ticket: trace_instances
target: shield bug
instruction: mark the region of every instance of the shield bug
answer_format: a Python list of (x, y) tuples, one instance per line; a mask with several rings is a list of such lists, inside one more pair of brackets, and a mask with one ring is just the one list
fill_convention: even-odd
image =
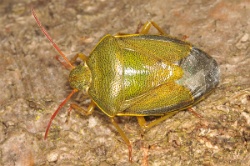
[[(61, 51), (43, 27), (37, 17), (32, 8), (32, 13), (37, 23), (45, 35), (63, 58), (70, 69), (69, 82), (73, 90), (70, 94), (59, 106), (52, 116), (48, 124), (45, 135), (46, 140), (52, 121), (63, 106), (70, 99), (72, 95), (78, 91), (85, 91), (92, 101), (86, 110), (75, 104), (70, 104), (70, 109), (75, 109), (80, 111), (87, 116), (92, 113), (95, 107), (98, 107), (103, 113), (107, 115), (127, 145), (129, 150), (129, 160), (132, 161), (132, 147), (130, 142), (126, 135), (114, 120), (114, 116), (133, 116), (137, 117), (139, 125), (144, 129), (149, 128), (172, 116), (179, 111), (189, 108), (209, 94), (219, 84), (219, 69), (215, 60), (206, 53), (189, 43), (170, 36), (165, 34), (161, 28), (153, 22), (147, 22), (139, 33), (133, 34), (127, 34), (107, 35), (102, 38), (92, 51), (88, 57), (83, 54), (77, 54), (74, 58), (73, 62), (78, 58), (82, 59), (83, 64), (74, 67), (72, 64)], [(144, 118), (146, 116), (159, 116), (159, 118), (147, 124)], [(151, 27), (155, 27), (159, 34), (153, 35), (148, 34)]]

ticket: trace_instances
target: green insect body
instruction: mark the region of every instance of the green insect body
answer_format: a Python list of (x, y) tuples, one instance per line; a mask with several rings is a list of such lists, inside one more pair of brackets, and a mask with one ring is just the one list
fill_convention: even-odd
[[(91, 99), (91, 103), (87, 110), (80, 107), (75, 104), (71, 104), (71, 109), (75, 109), (80, 111), (87, 115), (91, 114), (96, 106), (108, 116), (110, 117), (112, 123), (116, 128), (129, 148), (129, 160), (132, 161), (132, 147), (130, 142), (126, 135), (114, 120), (114, 116), (136, 116), (141, 127), (144, 128), (149, 128), (172, 116), (179, 111), (190, 107), (209, 94), (219, 84), (219, 71), (218, 66), (215, 60), (204, 52), (189, 43), (167, 35), (153, 22), (147, 22), (140, 33), (136, 34), (122, 35), (114, 35), (116, 36), (107, 35), (102, 38), (87, 58), (84, 54), (79, 54), (73, 59), (80, 58), (84, 61), (83, 65), (73, 66), (52, 40), (37, 18), (34, 11), (32, 10), (33, 15), (43, 32), (60, 54), (70, 66), (71, 70), (69, 77), (70, 86), (74, 89), (71, 93), (60, 105), (51, 118), (45, 134), (46, 139), (52, 121), (61, 108), (70, 98), (74, 93), (80, 90), (84, 90)], [(147, 124), (143, 116), (161, 116), (160, 118), (148, 124)], [(160, 33), (159, 35), (147, 35), (151, 26), (155, 27)]]
[[(71, 88), (84, 87), (89, 87), (88, 94), (99, 108), (110, 117), (127, 115), (130, 116), (162, 116), (167, 112), (186, 108), (214, 89), (218, 83), (218, 69), (216, 61), (202, 51), (194, 47), (187, 42), (181, 41), (177, 39), (162, 35), (144, 35), (137, 34), (131, 35), (114, 36), (108, 35), (102, 38), (90, 55), (86, 62), (85, 67), (80, 65), (73, 69), (69, 77)], [(81, 76), (75, 76), (75, 70), (79, 70), (78, 68), (84, 69), (84, 71), (79, 72)], [(76, 81), (72, 81), (71, 75), (80, 80)]]

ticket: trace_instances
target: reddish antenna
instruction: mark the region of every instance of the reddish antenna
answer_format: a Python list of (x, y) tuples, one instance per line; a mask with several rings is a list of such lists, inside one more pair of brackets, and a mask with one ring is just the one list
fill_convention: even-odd
[[(36, 15), (36, 14), (33, 8), (31, 8), (32, 14), (41, 30), (43, 33), (47, 38), (53, 46), (63, 58), (68, 65), (69, 65), (71, 69), (75, 68), (66, 57), (64, 54), (53, 40), (49, 34), (47, 32), (45, 28), (44, 28)], [(53, 120), (56, 116), (60, 110), (67, 102), (72, 96), (72, 95), (78, 91), (77, 89), (73, 89), (73, 90), (64, 100), (58, 107), (51, 117), (46, 129), (45, 136), (44, 134), (44, 139), (46, 139), (48, 135), (49, 131), (51, 125)]]
[(56, 111), (55, 111), (51, 117), (46, 129), (46, 130), (44, 137), (45, 141), (47, 137), (48, 136), (49, 130), (53, 120), (56, 116), (60, 110), (67, 102), (72, 96), (72, 95), (78, 91), (77, 89), (74, 89), (67, 97), (58, 107)]
[(51, 43), (53, 46), (57, 51), (63, 58), (68, 65), (69, 65), (71, 69), (75, 68), (70, 62), (64, 54), (53, 40), (46, 30), (42, 25), (37, 16), (36, 15), (36, 14), (33, 8), (31, 8), (32, 14), (41, 30), (43, 33)]

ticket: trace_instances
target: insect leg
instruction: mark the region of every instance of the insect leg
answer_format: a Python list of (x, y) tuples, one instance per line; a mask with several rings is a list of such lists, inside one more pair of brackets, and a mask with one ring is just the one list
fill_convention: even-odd
[(162, 35), (166, 33), (156, 24), (156, 23), (152, 21), (149, 21), (145, 23), (140, 33), (139, 31), (139, 34), (148, 34), (149, 31), (152, 25), (155, 29), (156, 27), (156, 30)]
[[(74, 64), (79, 57), (82, 61), (84, 61), (85, 62), (88, 58), (85, 54), (81, 53), (79, 53), (75, 55), (70, 61), (71, 64)], [(64, 66), (68, 69), (71, 69), (71, 66), (67, 65), (69, 64), (65, 62), (60, 60), (58, 55), (57, 57), (56, 55), (56, 59)]]
[(187, 110), (191, 113), (198, 118), (202, 119), (203, 117), (192, 109), (193, 108), (188, 108)]
[(126, 135), (123, 131), (118, 125), (115, 121), (114, 118), (110, 118), (112, 123), (115, 127), (123, 139), (126, 144), (127, 144), (129, 152), (129, 161), (132, 162), (132, 146), (129, 140)]
[(92, 114), (96, 105), (95, 104), (92, 100), (90, 104), (87, 109), (88, 110), (84, 109), (78, 105), (76, 104), (70, 104), (69, 112), (70, 111), (73, 109), (78, 111), (82, 114), (87, 116), (88, 115)]
[(139, 124), (143, 130), (149, 129), (150, 128), (169, 118), (173, 116), (178, 112), (180, 111), (178, 110), (176, 111), (170, 112), (159, 118), (153, 121), (148, 123), (148, 125), (144, 117), (142, 116), (137, 116), (137, 119)]
[(75, 63), (77, 59), (78, 58), (79, 58), (83, 61), (85, 62), (88, 58), (85, 54), (81, 53), (76, 54), (71, 60), (70, 59), (71, 64)]

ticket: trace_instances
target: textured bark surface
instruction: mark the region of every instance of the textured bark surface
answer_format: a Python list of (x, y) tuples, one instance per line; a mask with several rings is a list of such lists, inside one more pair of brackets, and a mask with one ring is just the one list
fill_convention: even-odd
[[(109, 1), (103, 0), (99, 2), (75, 0), (54, 1), (2, 0), (0, 4), (0, 87), (0, 165), (100, 165), (104, 166), (113, 165), (121, 166), (128, 165), (155, 165), (159, 166), (172, 165), (250, 165), (250, 70), (250, 0), (196, 0), (192, 1), (186, 0), (179, 1), (171, 0), (148, 1), (138, 0)], [(52, 113), (71, 90), (67, 82), (68, 72), (55, 58), (56, 52), (37, 26), (30, 12), (30, 6), (34, 7), (40, 20), (58, 45), (69, 58), (73, 57), (76, 53), (82, 52), (88, 55), (98, 42), (100, 38), (106, 34), (127, 33), (134, 33), (139, 23), (150, 20), (154, 21), (170, 35), (186, 39), (215, 58), (220, 66), (221, 80), (219, 87), (205, 100), (193, 107), (204, 118), (200, 119), (188, 112), (183, 111), (151, 129), (142, 136), (135, 117), (120, 117), (116, 119), (127, 134), (133, 144), (133, 164), (128, 163), (128, 149), (111, 123), (108, 117), (98, 110), (86, 118), (73, 111), (67, 124), (66, 105), (53, 122), (48, 140), (44, 141), (43, 137), (46, 126)], [(89, 100), (79, 94), (73, 97), (71, 101), (87, 106)]]

